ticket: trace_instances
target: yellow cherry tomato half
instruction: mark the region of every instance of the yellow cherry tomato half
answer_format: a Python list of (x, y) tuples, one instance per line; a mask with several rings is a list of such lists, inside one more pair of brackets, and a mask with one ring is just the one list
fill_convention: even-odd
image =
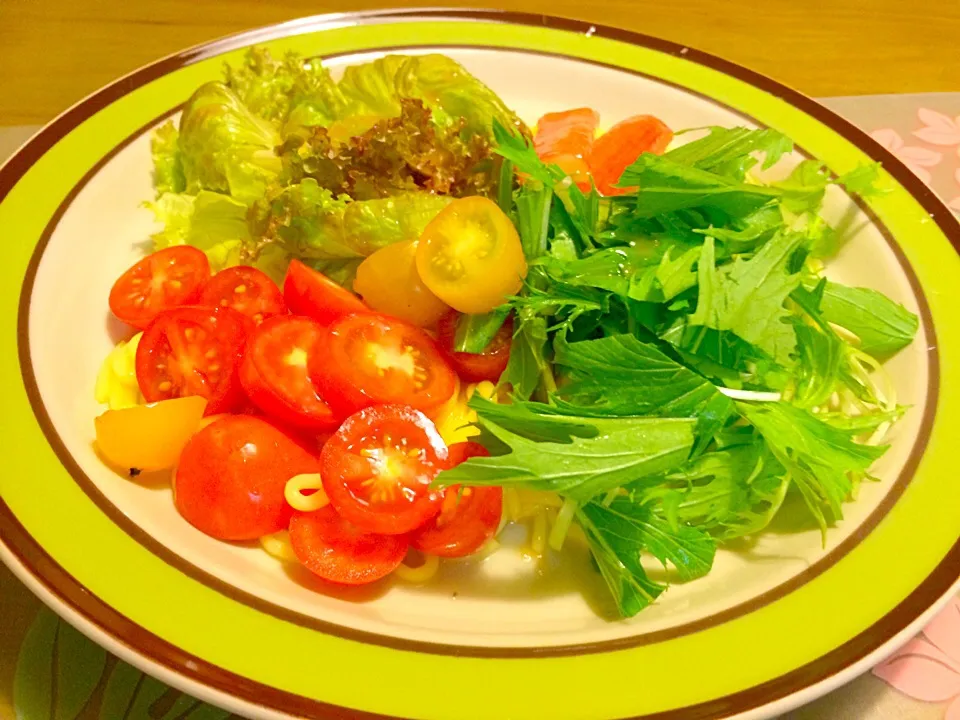
[(409, 322), (420, 327), (432, 327), (444, 313), (449, 310), (449, 306), (428, 289), (419, 276), (416, 265), (418, 240), (411, 240), (385, 246), (366, 258), (358, 268), (353, 287), (371, 309)]
[(96, 445), (104, 460), (119, 468), (153, 471), (171, 468), (177, 464), (182, 450), (194, 433), (200, 428), (207, 402), (204, 397), (189, 396), (128, 408), (107, 411), (95, 418)]
[(478, 314), (490, 311), (519, 291), (528, 269), (519, 236), (512, 222), (496, 203), (486, 198), (477, 196), (458, 199), (441, 211), (426, 227), (417, 248), (416, 264), (421, 280), (436, 296), (460, 312)]

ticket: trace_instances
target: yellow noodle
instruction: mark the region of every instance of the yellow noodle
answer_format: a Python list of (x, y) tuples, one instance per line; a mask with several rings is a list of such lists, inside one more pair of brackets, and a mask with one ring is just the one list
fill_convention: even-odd
[(505, 488), (503, 502), (509, 522), (514, 522), (520, 519), (521, 505), (519, 496), (515, 488)]
[(532, 554), (537, 557), (542, 557), (547, 544), (547, 532), (548, 518), (546, 509), (541, 507), (535, 515), (531, 533), (530, 544)]
[(570, 498), (567, 498), (557, 516), (556, 520), (552, 525), (548, 540), (548, 544), (553, 550), (557, 551), (561, 550), (578, 508), (578, 503)]
[(259, 539), (263, 549), (272, 556), (280, 560), (288, 562), (296, 562), (297, 558), (290, 543), (288, 531), (283, 530), (273, 534), (264, 536)]
[(422, 564), (416, 567), (412, 567), (406, 564), (406, 561), (397, 567), (394, 572), (399, 578), (407, 582), (419, 584), (429, 581), (437, 572), (439, 568), (439, 558), (434, 555), (424, 555)]
[(136, 352), (142, 333), (139, 333), (128, 341), (121, 341), (115, 346), (103, 361), (97, 375), (94, 391), (95, 400), (99, 403), (106, 404), (112, 409), (122, 409), (143, 403), (137, 381), (135, 367)]
[[(319, 473), (309, 473), (294, 476), (287, 481), (284, 492), (287, 503), (296, 510), (303, 512), (313, 512), (326, 506), (330, 502), (324, 491)], [(317, 491), (309, 495), (304, 494), (305, 489)]]

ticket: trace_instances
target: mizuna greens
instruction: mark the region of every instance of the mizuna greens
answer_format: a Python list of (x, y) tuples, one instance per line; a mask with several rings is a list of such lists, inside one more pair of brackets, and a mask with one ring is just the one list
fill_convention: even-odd
[(681, 136), (665, 154), (640, 154), (619, 179), (625, 194), (607, 197), (573, 182), (563, 169), (539, 159), (526, 126), (498, 97), (454, 61), (441, 55), (389, 56), (347, 69), (338, 83), (322, 65), (293, 56), (279, 60), (256, 48), (221, 81), (202, 85), (187, 102), (178, 124), (168, 123), (153, 136), (155, 199), (150, 205), (164, 228), (153, 237), (157, 248), (187, 244), (204, 250), (213, 269), (250, 263), (278, 279), (296, 258), (349, 289), (362, 260), (385, 246), (415, 239), (454, 198), (481, 194), (495, 201), (515, 224), (529, 269), (520, 293), (486, 315), (463, 315), (456, 326), (455, 351), (477, 353), (485, 349), (511, 315), (514, 331), (508, 366), (500, 378), (496, 401), (475, 394), (470, 401), (489, 457), (473, 457), (436, 477), (437, 486), (490, 486), (553, 492), (563, 500), (548, 540), (559, 551), (572, 524), (579, 525), (622, 616), (631, 617), (657, 599), (666, 586), (648, 577), (641, 560), (649, 555), (687, 581), (709, 573), (719, 545), (763, 531), (794, 493), (825, 534), (885, 450), (882, 437), (903, 412), (880, 362), (909, 344), (918, 330), (918, 317), (874, 289), (847, 287), (823, 277), (824, 264), (844, 240), (819, 214), (831, 185), (865, 196), (875, 191), (876, 165), (835, 178), (815, 160), (803, 160), (777, 182), (760, 179), (792, 151), (792, 141), (773, 129), (705, 128)]
[[(624, 172), (619, 185), (640, 189), (614, 199), (580, 191), (558, 168), (543, 164), (525, 139), (498, 125), (496, 150), (528, 180), (501, 200), (519, 227), (531, 268), (523, 292), (508, 303), (516, 318), (513, 351), (500, 386), (513, 400), (507, 405), (472, 399), (491, 458), (473, 458), (437, 478), (444, 485), (495, 485), (556, 491), (565, 500), (549, 540), (558, 549), (571, 522), (579, 523), (622, 615), (630, 617), (654, 601), (666, 587), (648, 578), (640, 557), (650, 555), (686, 581), (709, 573), (719, 544), (764, 530), (792, 492), (798, 494), (823, 531), (842, 518), (843, 506), (887, 447), (877, 444), (902, 411), (891, 389), (871, 377), (881, 359), (910, 344), (919, 323), (913, 314), (875, 290), (847, 287), (822, 278), (823, 263), (842, 241), (818, 214), (827, 188), (834, 184), (864, 195), (873, 192), (876, 165), (836, 178), (814, 161), (803, 161), (780, 182), (761, 183), (750, 170), (770, 168), (792, 149), (791, 142), (777, 131), (717, 128), (660, 156), (646, 153)], [(481, 346), (497, 322), (466, 321), (463, 346)]]

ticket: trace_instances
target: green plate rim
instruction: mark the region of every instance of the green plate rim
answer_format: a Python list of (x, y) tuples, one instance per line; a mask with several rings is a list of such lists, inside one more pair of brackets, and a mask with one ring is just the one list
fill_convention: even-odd
[[(629, 32), (578, 21), (519, 14), (453, 10), (405, 10), (384, 12), (352, 13), (314, 17), (240, 34), (200, 46), (149, 65), (107, 87), (70, 109), (37, 135), (9, 162), (0, 169), (0, 202), (31, 166), (72, 129), (97, 112), (129, 92), (176, 69), (236, 48), (280, 37), (296, 35), (305, 30), (312, 33), (323, 32), (325, 24), (379, 22), (402, 18), (433, 20), (466, 19), (543, 27), (623, 41), (714, 68), (789, 102), (804, 113), (829, 126), (875, 159), (882, 160), (886, 169), (931, 215), (956, 247), (960, 232), (960, 224), (926, 186), (887, 152), (868, 139), (866, 135), (813, 101), (770, 80), (730, 63), (679, 45)], [(0, 537), (14, 549), (21, 549), (20, 558), (42, 572), (35, 573), (42, 581), (58, 574), (80, 586), (31, 538), (4, 501), (0, 506)], [(915, 596), (928, 586), (943, 589), (933, 597), (939, 597), (957, 577), (958, 549), (956, 544), (941, 564), (913, 594), (881, 620), (871, 631), (883, 626), (882, 637), (891, 637), (903, 619), (900, 608), (917, 608)], [(782, 678), (763, 685), (697, 706), (704, 712), (697, 717), (723, 717), (710, 708), (731, 708), (733, 698), (747, 694), (756, 697), (763, 687), (772, 691)], [(86, 616), (91, 617), (84, 609), (92, 595), (58, 592), (55, 586), (53, 591)], [(857, 646), (856, 656), (862, 657), (872, 650), (858, 637), (810, 665), (822, 664), (843, 648)], [(766, 699), (759, 703), (737, 704), (737, 712), (766, 703), (785, 693), (761, 693)], [(263, 688), (253, 692), (233, 692), (256, 702), (263, 702)], [(115, 619), (104, 630), (118, 638), (131, 637), (115, 632), (117, 626)], [(834, 666), (830, 671), (821, 670), (815, 675), (822, 679), (842, 669)], [(283, 710), (304, 713), (297, 704), (284, 703)], [(669, 718), (674, 711), (642, 716), (646, 718)], [(333, 708), (308, 701), (311, 711)], [(182, 673), (185, 665), (180, 661), (173, 669)], [(687, 706), (677, 712), (690, 713), (694, 707)], [(847, 654), (845, 667), (855, 661)], [(923, 297), (922, 289), (915, 287), (919, 299)], [(144, 630), (131, 631), (133, 636), (142, 635)], [(812, 683), (808, 680), (793, 692)], [(205, 663), (197, 657), (191, 663)], [(946, 576), (941, 570), (948, 564)], [(176, 654), (184, 654), (171, 645)], [(461, 43), (474, 48), (475, 43)], [(100, 628), (104, 625), (91, 618)], [(807, 677), (813, 668), (808, 665)]]

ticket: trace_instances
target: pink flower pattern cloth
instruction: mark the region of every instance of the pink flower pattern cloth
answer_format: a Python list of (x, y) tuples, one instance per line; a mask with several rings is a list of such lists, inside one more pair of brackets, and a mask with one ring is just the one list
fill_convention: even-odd
[[(960, 214), (960, 115), (953, 117), (933, 109), (922, 107), (917, 111), (918, 127), (911, 133), (914, 138), (904, 139), (898, 131), (890, 127), (877, 129), (870, 133), (871, 137), (894, 155), (926, 183), (932, 186), (932, 177), (930, 169), (945, 163), (952, 166), (954, 185), (944, 199), (953, 211)], [(916, 142), (915, 137), (921, 144), (907, 144)]]

